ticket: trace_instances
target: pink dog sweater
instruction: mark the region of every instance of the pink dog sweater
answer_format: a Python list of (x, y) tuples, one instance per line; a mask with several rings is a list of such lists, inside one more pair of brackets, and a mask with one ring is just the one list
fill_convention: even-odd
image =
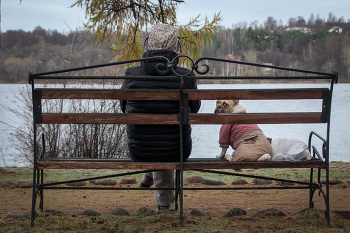
[(226, 124), (221, 126), (219, 137), (219, 141), (220, 147), (229, 147), (229, 144), (235, 151), (234, 145), (239, 138), (246, 133), (255, 130), (262, 130), (255, 124), (235, 124), (231, 129), (231, 125)]

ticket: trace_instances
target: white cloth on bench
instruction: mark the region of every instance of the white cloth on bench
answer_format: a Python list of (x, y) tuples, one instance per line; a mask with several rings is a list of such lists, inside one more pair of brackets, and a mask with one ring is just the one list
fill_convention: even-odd
[(276, 138), (278, 139), (273, 139), (271, 143), (272, 149), (272, 157), (271, 161), (295, 161), (310, 160), (311, 156), (308, 148), (306, 144), (300, 140), (298, 139)]

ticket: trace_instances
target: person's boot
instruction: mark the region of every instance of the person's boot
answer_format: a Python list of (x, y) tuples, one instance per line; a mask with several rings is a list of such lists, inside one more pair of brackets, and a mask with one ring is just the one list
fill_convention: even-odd
[(142, 179), (141, 181), (140, 188), (148, 188), (152, 186), (153, 184), (153, 178), (148, 176), (145, 174), (144, 174)]
[(140, 184), (140, 188), (150, 188), (151, 184), (150, 186), (146, 185), (145, 184), (141, 182)]
[(173, 210), (169, 207), (171, 206), (159, 206), (158, 204), (157, 210), (156, 208), (155, 213), (162, 213), (167, 211), (171, 211)]

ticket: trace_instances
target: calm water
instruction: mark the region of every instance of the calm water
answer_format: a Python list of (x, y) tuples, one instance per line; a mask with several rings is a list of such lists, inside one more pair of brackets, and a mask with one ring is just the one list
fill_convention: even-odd
[[(350, 84), (336, 84), (334, 89), (332, 105), (331, 123), (330, 156), (330, 161), (339, 161), (350, 162), (350, 156), (348, 152), (350, 150), (350, 144), (347, 140), (350, 136), (350, 121), (347, 119), (350, 114), (350, 106), (347, 101), (350, 99)], [(241, 104), (246, 108), (248, 113), (259, 113), (271, 111), (288, 112), (308, 111), (312, 112), (321, 110), (322, 101), (314, 100), (302, 100), (302, 102), (285, 100), (271, 101), (256, 101), (242, 100)], [(219, 154), (221, 150), (218, 146), (218, 138), (220, 125), (194, 125), (192, 134), (193, 138), (193, 148), (191, 158), (200, 157), (207, 158), (214, 157)], [(260, 127), (267, 137), (274, 139), (279, 138), (297, 138), (307, 143), (310, 131), (315, 131), (325, 138), (326, 136), (326, 126), (323, 124), (295, 124), (277, 125), (259, 124)], [(16, 151), (12, 148), (10, 143), (5, 140), (15, 127), (21, 127), (21, 122), (12, 114), (0, 107), (0, 167), (5, 165), (10, 166), (23, 166), (28, 165), (20, 161), (10, 161)], [(230, 88), (241, 89), (282, 88), (301, 88), (324, 87), (329, 87), (329, 84), (229, 84), (204, 84), (199, 86), (199, 89), (226, 89)], [(8, 106), (13, 104), (6, 97), (12, 98), (11, 89), (15, 90), (26, 85), (0, 84), (0, 96), (1, 104)], [(215, 100), (211, 101), (202, 101), (200, 113), (213, 113), (215, 106)], [(320, 142), (315, 141), (317, 146), (321, 145)], [(227, 153), (233, 153), (231, 148)]]

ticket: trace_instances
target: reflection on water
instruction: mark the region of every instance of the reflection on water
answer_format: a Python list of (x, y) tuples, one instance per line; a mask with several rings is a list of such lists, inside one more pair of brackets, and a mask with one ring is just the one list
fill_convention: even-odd
[[(350, 122), (347, 120), (350, 113), (350, 109), (347, 102), (350, 98), (350, 84), (337, 84), (334, 89), (331, 120), (330, 157), (330, 161), (339, 161), (350, 162), (350, 155), (346, 152), (350, 151), (350, 143), (345, 139), (349, 138)], [(312, 100), (308, 100), (292, 101), (288, 100), (266, 101), (256, 101), (242, 100), (241, 103), (250, 113), (259, 113), (272, 111), (287, 112), (310, 111), (308, 112), (320, 111), (322, 105), (322, 101)], [(218, 145), (218, 138), (220, 125), (193, 125), (192, 128), (193, 143), (192, 158), (199, 157), (209, 158), (214, 157), (219, 154), (221, 150)], [(315, 131), (325, 137), (326, 135), (326, 128), (324, 124), (297, 124), (275, 125), (259, 124), (260, 127), (268, 138), (297, 138), (307, 143), (310, 131)], [(5, 165), (2, 155), (6, 155), (5, 160), (7, 166), (11, 166), (15, 164), (11, 159), (16, 152), (11, 145), (4, 140), (17, 127), (21, 127), (21, 122), (12, 114), (5, 111), (3, 107), (0, 107), (0, 167)], [(324, 87), (329, 87), (329, 84), (227, 84), (201, 84), (198, 89), (227, 89), (231, 88), (240, 89), (281, 88), (301, 88)], [(26, 84), (0, 84), (0, 92), (1, 104), (7, 106), (12, 105), (10, 99), (13, 99), (10, 90), (24, 87)], [(215, 100), (210, 100), (202, 102), (200, 113), (212, 113), (215, 107)], [(27, 164), (21, 163), (16, 166), (23, 166)], [(233, 153), (231, 148), (227, 153)], [(315, 144), (320, 145), (320, 142)]]

